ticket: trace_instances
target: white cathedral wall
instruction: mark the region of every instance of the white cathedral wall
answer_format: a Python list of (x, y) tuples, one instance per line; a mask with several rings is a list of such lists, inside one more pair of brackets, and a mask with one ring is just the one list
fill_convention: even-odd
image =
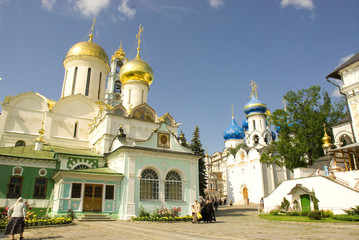
[(130, 82), (123, 85), (123, 105), (128, 111), (131, 107), (132, 109), (139, 105), (143, 103), (147, 103), (147, 99), (149, 88), (147, 85), (141, 83), (135, 82)]

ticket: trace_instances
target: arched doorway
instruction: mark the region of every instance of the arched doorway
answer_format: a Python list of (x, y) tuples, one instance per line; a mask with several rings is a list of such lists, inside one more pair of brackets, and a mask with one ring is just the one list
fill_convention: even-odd
[(247, 200), (248, 198), (248, 190), (245, 186), (243, 189), (243, 200)]

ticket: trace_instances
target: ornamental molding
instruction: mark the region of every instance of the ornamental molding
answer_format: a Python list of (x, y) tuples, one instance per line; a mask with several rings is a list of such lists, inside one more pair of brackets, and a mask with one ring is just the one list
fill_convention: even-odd
[(45, 168), (56, 169), (56, 162), (58, 161), (50, 160), (30, 159), (26, 158), (6, 157), (2, 158), (0, 158), (0, 165), (17, 166), (28, 167), (41, 168)]

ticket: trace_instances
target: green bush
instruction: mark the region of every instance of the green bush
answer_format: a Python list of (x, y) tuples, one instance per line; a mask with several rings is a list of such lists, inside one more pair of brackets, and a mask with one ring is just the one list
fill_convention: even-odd
[(311, 219), (317, 220), (321, 220), (322, 218), (322, 211), (316, 210), (312, 210), (314, 211), (309, 212), (308, 217)]
[(279, 215), (279, 211), (277, 210), (271, 210), (269, 213), (272, 215)]
[(290, 204), (290, 202), (284, 197), (282, 202), (281, 205), (281, 209), (285, 211), (288, 211)]
[(295, 211), (294, 210), (291, 214), (291, 216), (300, 216), (301, 214), (301, 212)]
[(346, 215), (342, 214), (344, 215), (332, 215), (331, 218), (336, 220), (349, 221), (359, 221), (359, 215)]
[(141, 204), (140, 208), (139, 217), (150, 217), (151, 215), (149, 211), (147, 211)]
[(354, 207), (349, 210), (344, 210), (344, 213), (345, 211), (347, 215), (359, 215), (359, 205), (358, 205)]
[(323, 211), (325, 210), (321, 210), (322, 214), (323, 219), (324, 218), (328, 218), (334, 215), (332, 211), (328, 210)]
[(309, 212), (310, 211), (303, 211), (299, 214), (302, 216), (308, 216)]

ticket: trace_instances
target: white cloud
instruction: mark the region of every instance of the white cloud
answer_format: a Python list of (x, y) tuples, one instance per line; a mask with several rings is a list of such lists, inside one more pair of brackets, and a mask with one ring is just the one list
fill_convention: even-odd
[(208, 0), (212, 8), (218, 8), (224, 4), (223, 0)]
[(75, 2), (75, 10), (79, 11), (80, 12), (84, 15), (88, 17), (92, 17), (98, 15), (98, 14), (102, 9), (106, 9), (109, 5), (111, 1), (112, 0), (79, 0)]
[(42, 0), (42, 7), (48, 11), (51, 12), (53, 8), (54, 3), (55, 5), (56, 0)]
[(348, 55), (344, 57), (341, 58), (339, 62), (339, 65), (338, 66), (342, 65), (344, 63), (352, 57), (355, 55), (353, 54), (349, 54), (351, 55)]
[(314, 9), (314, 5), (313, 0), (282, 0), (280, 4), (284, 8), (288, 6), (292, 6), (297, 9), (305, 9), (313, 11), (312, 10)]
[(119, 5), (118, 10), (119, 11), (124, 14), (127, 18), (133, 19), (136, 13), (136, 8), (130, 7), (128, 4), (129, 0), (122, 0), (121, 4)]

